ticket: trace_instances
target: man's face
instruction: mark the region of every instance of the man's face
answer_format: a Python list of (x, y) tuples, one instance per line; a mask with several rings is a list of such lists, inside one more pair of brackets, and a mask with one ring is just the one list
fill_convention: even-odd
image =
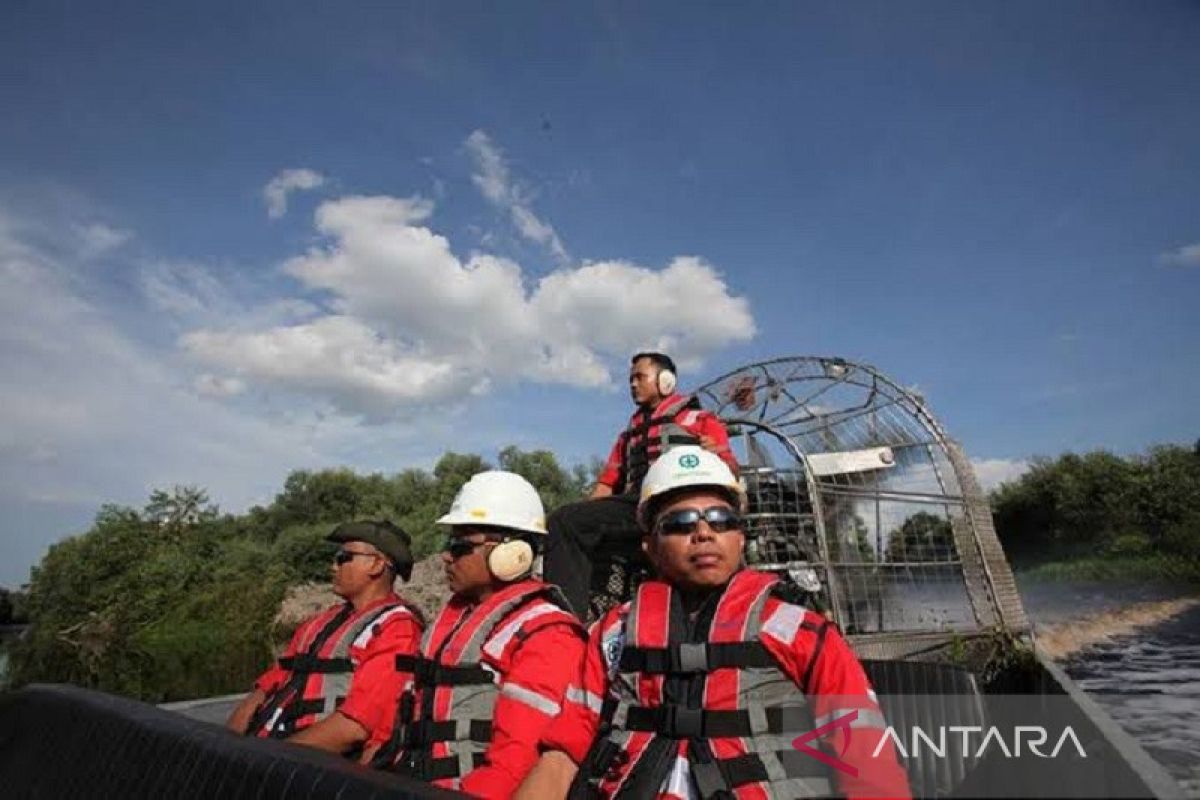
[(333, 588), (334, 592), (344, 598), (352, 597), (365, 589), (387, 568), (386, 557), (371, 544), (360, 541), (349, 541), (341, 544), (336, 554), (331, 568)]
[(453, 593), (472, 596), (491, 585), (492, 577), (487, 565), (487, 555), (496, 545), (482, 530), (468, 526), (454, 526), (451, 530), (447, 549), (443, 551), (442, 556), (447, 584)]
[(662, 399), (657, 387), (657, 378), (660, 368), (647, 358), (640, 358), (631, 365), (629, 376), (629, 384), (631, 399), (639, 406), (650, 404)]
[(690, 526), (690, 532), (665, 532), (661, 526), (665, 520), (678, 519), (674, 513), (689, 510), (703, 512), (708, 509), (718, 508), (736, 514), (736, 510), (724, 494), (709, 488), (682, 493), (659, 511), (655, 518), (655, 528), (643, 538), (642, 546), (662, 579), (681, 589), (694, 591), (718, 588), (726, 583), (739, 568), (741, 564), (745, 539), (741, 526), (719, 533), (702, 517)]

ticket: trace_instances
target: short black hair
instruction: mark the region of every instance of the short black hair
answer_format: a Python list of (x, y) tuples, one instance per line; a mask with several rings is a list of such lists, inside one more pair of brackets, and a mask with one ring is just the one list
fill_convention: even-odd
[(658, 352), (649, 351), (651, 352), (640, 352), (634, 355), (631, 359), (631, 365), (636, 364), (639, 360), (644, 358), (649, 360), (661, 369), (669, 370), (673, 373), (678, 374), (674, 361), (668, 355)]

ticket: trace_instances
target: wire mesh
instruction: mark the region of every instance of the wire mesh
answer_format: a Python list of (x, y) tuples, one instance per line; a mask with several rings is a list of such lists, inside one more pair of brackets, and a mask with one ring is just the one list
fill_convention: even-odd
[(972, 631), (993, 623), (997, 617), (988, 570), (982, 562), (978, 527), (972, 513), (980, 501), (977, 488), (964, 497), (964, 486), (977, 487), (973, 477), (962, 475), (952, 459), (947, 438), (915, 390), (900, 387), (870, 367), (834, 358), (797, 357), (749, 365), (703, 386), (697, 393), (705, 406), (725, 419), (749, 495), (747, 560), (755, 566), (787, 574), (802, 583), (819, 584), (822, 596), (844, 631), (851, 635)]

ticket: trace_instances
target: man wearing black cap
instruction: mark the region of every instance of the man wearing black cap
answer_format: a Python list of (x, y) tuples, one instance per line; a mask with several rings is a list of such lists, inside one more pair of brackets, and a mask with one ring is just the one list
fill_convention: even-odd
[(339, 753), (353, 753), (375, 729), (391, 729), (401, 690), (408, 676), (395, 670), (395, 656), (413, 654), (418, 647), (423, 624), (417, 611), (407, 606), (392, 588), (397, 575), (409, 579), (413, 564), (409, 536), (388, 521), (357, 521), (337, 526), (326, 539), (340, 545), (332, 564), (333, 591), (345, 600), (300, 624), (282, 657), (256, 681), (254, 691), (231, 713), (226, 726), (239, 733), (262, 737), (287, 738), (293, 742)]

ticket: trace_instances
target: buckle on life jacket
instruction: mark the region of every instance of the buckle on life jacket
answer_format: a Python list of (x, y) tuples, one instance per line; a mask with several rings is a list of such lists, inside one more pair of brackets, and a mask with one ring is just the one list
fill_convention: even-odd
[(679, 673), (708, 672), (708, 655), (706, 643), (681, 643), (670, 652), (671, 671)]
[(675, 705), (671, 705), (664, 708), (665, 712), (661, 732), (670, 738), (683, 739), (699, 738), (703, 733), (704, 709)]

